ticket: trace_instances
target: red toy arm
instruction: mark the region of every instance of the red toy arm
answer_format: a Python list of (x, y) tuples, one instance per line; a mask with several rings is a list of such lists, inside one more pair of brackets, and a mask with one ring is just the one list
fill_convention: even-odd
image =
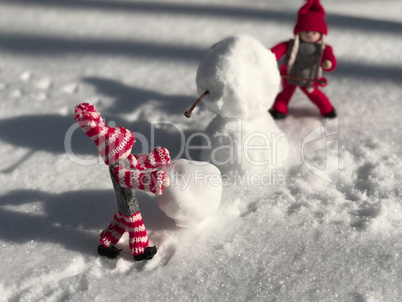
[(333, 66), (329, 69), (323, 69), (327, 72), (329, 72), (335, 69), (337, 65), (337, 62), (335, 57), (333, 53), (332, 47), (328, 45), (326, 45), (323, 55), (322, 59), (321, 64), (326, 60), (327, 60), (331, 61), (332, 65)]
[(118, 184), (122, 187), (141, 190), (146, 192), (150, 192), (160, 196), (163, 192), (163, 188), (162, 184), (165, 176), (165, 172), (158, 170), (147, 170), (143, 171), (126, 169), (118, 165), (113, 168), (113, 175)]
[(277, 61), (281, 59), (284, 54), (286, 54), (288, 48), (289, 42), (289, 41), (285, 42), (282, 42), (271, 48), (271, 52), (275, 54), (276, 58)]
[(156, 147), (148, 154), (129, 155), (127, 158), (129, 161), (131, 169), (136, 169), (141, 170), (150, 169), (168, 164), (171, 161), (169, 153), (167, 149), (160, 147)]

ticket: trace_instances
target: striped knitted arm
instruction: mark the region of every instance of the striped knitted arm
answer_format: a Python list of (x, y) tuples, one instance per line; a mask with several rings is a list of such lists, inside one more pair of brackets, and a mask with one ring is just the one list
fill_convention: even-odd
[(161, 166), (168, 164), (170, 161), (170, 156), (168, 150), (164, 148), (160, 147), (155, 147), (149, 154), (145, 154), (131, 155), (128, 158), (130, 165), (131, 168), (134, 169), (142, 170), (155, 168)]
[(146, 192), (150, 192), (160, 196), (163, 192), (162, 182), (165, 176), (165, 172), (158, 170), (142, 170), (144, 171), (126, 169), (120, 166), (113, 167), (113, 175), (118, 184), (122, 187), (141, 190)]

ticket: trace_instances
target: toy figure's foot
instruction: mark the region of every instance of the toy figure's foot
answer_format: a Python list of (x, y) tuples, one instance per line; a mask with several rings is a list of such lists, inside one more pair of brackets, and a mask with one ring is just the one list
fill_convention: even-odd
[(286, 114), (282, 113), (272, 109), (270, 109), (269, 112), (271, 114), (272, 118), (276, 120), (280, 119), (284, 119), (286, 116)]
[(337, 117), (337, 115), (334, 107), (333, 110), (329, 113), (322, 116), (325, 118), (333, 118)]
[(146, 247), (144, 253), (137, 255), (135, 255), (133, 256), (135, 261), (149, 260), (153, 258), (153, 256), (157, 253), (157, 249), (156, 246), (152, 246), (154, 247)]
[(105, 256), (109, 258), (116, 258), (119, 254), (121, 250), (122, 249), (118, 249), (114, 246), (113, 245), (109, 247), (105, 247), (101, 245), (99, 245), (98, 248), (98, 254), (102, 256)]

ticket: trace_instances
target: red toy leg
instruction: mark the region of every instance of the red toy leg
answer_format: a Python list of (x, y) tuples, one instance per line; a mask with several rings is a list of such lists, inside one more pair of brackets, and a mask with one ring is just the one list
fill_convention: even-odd
[(282, 92), (279, 93), (276, 98), (274, 104), (272, 108), (272, 110), (276, 111), (280, 113), (287, 114), (288, 110), (288, 104), (297, 86), (293, 85), (289, 85), (284, 83)]
[(326, 95), (322, 92), (315, 85), (314, 89), (315, 88), (310, 94), (305, 87), (300, 87), (301, 89), (312, 102), (319, 108), (321, 115), (326, 115), (332, 112), (333, 111), (333, 107)]
[(149, 242), (148, 239), (145, 226), (142, 219), (140, 212), (136, 212), (138, 213), (133, 214), (129, 219), (125, 221), (125, 223), (129, 232), (129, 243), (131, 251), (134, 256), (138, 255), (143, 254), (146, 247), (148, 247)]
[(121, 224), (121, 220), (120, 216), (123, 216), (119, 212), (114, 215), (114, 218), (112, 222), (107, 229), (104, 230), (100, 235), (100, 242), (103, 247), (109, 247), (109, 246), (117, 244), (117, 243), (125, 232), (125, 228)]

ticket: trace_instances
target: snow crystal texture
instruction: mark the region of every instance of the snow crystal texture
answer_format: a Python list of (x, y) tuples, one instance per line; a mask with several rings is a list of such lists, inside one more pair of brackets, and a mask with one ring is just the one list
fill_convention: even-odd
[[(223, 186), (222, 198), (217, 212), (192, 229), (179, 228), (158, 206), (155, 197), (138, 192), (141, 211), (151, 243), (157, 246), (158, 252), (150, 262), (133, 262), (126, 235), (117, 246), (123, 249), (119, 258), (114, 260), (98, 257), (99, 233), (110, 223), (116, 210), (116, 201), (107, 166), (101, 160), (92, 141), (78, 128), (72, 134), (72, 150), (81, 161), (99, 163), (90, 165), (77, 164), (66, 155), (64, 140), (76, 124), (72, 119), (74, 105), (83, 101), (94, 102), (107, 121), (126, 127), (136, 133), (135, 153), (145, 153), (157, 145), (167, 147), (173, 157), (191, 159), (184, 153), (180, 153), (182, 142), (194, 134), (203, 133), (216, 115), (200, 103), (189, 120), (182, 115), (197, 99), (196, 71), (202, 57), (213, 44), (237, 33), (251, 35), (268, 49), (277, 43), (292, 38), (298, 10), (303, 1), (251, 0), (44, 1), (13, 0), (0, 3), (0, 301), (14, 302), (103, 301), (202, 301), (400, 302), (402, 295), (402, 122), (402, 51), (402, 1), (354, 0), (323, 0), (329, 32), (327, 41), (333, 48), (339, 63), (335, 71), (325, 74), (330, 83), (323, 90), (334, 105), (339, 116), (337, 132), (328, 136), (318, 110), (302, 93), (296, 93), (291, 101), (287, 118), (276, 123), (289, 142), (288, 172), (272, 174), (272, 183), (250, 187), (247, 180), (234, 186)], [(304, 145), (304, 160), (318, 169), (325, 170), (327, 142), (338, 141), (338, 183), (325, 181), (309, 170), (302, 160), (303, 140), (317, 128), (322, 137)], [(263, 113), (268, 109), (272, 100), (267, 98)], [(276, 182), (282, 174), (285, 182)]]

